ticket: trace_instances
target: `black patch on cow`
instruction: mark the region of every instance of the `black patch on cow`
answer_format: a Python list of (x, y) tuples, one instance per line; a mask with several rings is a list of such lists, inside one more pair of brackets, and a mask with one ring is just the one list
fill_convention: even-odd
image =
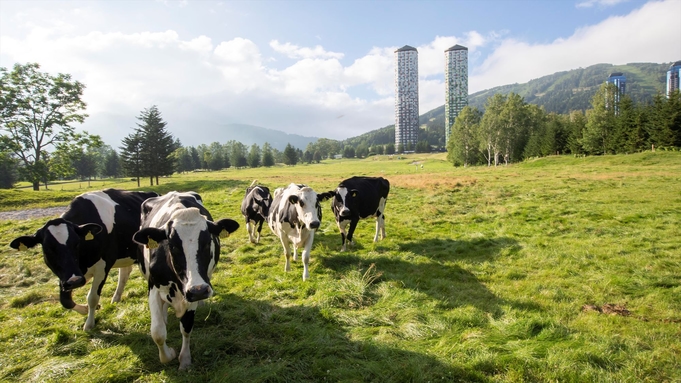
[(195, 311), (193, 310), (187, 310), (183, 316), (181, 317), (180, 321), (184, 330), (186, 333), (190, 333), (192, 331), (194, 322), (195, 315)]

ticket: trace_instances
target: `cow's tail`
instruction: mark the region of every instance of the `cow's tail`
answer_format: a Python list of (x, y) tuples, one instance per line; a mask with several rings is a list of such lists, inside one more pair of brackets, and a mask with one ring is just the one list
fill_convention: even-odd
[(254, 179), (249, 187), (254, 187), (252, 186), (256, 185), (257, 181), (257, 179)]

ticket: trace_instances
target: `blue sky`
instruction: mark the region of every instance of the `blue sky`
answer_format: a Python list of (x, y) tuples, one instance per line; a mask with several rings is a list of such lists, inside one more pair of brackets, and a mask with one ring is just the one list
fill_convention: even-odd
[(119, 147), (121, 138), (131, 131), (141, 110), (157, 104), (171, 132), (187, 146), (231, 139), (220, 134), (220, 125), (228, 123), (250, 124), (307, 136), (344, 139), (394, 123), (393, 50), (407, 44), (419, 49), (420, 107), (422, 114), (444, 103), (444, 50), (457, 43), (469, 47), (469, 87), (470, 93), (510, 83), (521, 83), (552, 73), (601, 63), (666, 62), (681, 60), (681, 0), (651, 1), (622, 0), (345, 1), (96, 1), (26, 1), (0, 0), (0, 67), (11, 67), (14, 63), (39, 62), (43, 71), (69, 73), (87, 86), (84, 96), (90, 116), (80, 128), (102, 136), (109, 145)]

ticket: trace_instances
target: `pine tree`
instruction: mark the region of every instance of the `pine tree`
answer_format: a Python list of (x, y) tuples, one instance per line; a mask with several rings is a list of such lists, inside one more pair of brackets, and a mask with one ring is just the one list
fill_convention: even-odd
[(143, 148), (142, 137), (140, 131), (136, 131), (122, 139), (122, 147), (120, 147), (121, 152), (120, 156), (122, 165), (126, 175), (134, 177), (137, 179), (137, 187), (140, 187), (140, 178), (146, 175), (143, 168), (143, 157), (142, 152)]
[(263, 146), (262, 151), (262, 160), (263, 166), (267, 167), (271, 167), (275, 165), (275, 158), (270, 144), (266, 142)]
[(296, 151), (294, 147), (289, 143), (288, 143), (283, 153), (284, 153), (284, 163), (287, 165), (295, 165), (298, 161), (298, 156)]
[(143, 161), (142, 165), (144, 174), (150, 178), (150, 183), (153, 187), (154, 177), (158, 186), (159, 176), (171, 175), (175, 168), (175, 159), (173, 153), (177, 147), (178, 143), (170, 133), (166, 129), (167, 123), (162, 120), (160, 111), (155, 105), (145, 110), (136, 118), (141, 122), (137, 124), (139, 132), (142, 138), (142, 157)]

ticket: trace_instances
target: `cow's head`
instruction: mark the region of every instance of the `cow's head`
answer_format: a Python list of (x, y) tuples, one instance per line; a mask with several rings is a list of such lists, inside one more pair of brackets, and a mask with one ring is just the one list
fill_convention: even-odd
[(267, 219), (272, 201), (272, 197), (271, 196), (268, 188), (263, 186), (256, 186), (253, 191), (252, 195), (254, 201), (257, 206), (255, 210), (263, 219)]
[[(19, 237), (10, 242), (10, 247), (22, 251), (40, 244), (42, 248), (45, 263), (55, 275), (59, 278), (62, 291), (68, 291), (83, 286), (86, 282), (82, 272), (79, 267), (79, 252), (85, 247), (84, 242), (95, 240), (95, 236), (104, 230), (100, 225), (92, 223), (78, 225), (61, 218), (49, 221), (33, 235)], [(85, 257), (90, 254), (81, 254)]]
[(334, 193), (331, 191), (318, 194), (310, 187), (305, 186), (301, 188), (293, 191), (288, 195), (288, 201), (295, 207), (299, 221), (303, 223), (305, 227), (310, 230), (315, 230), (320, 227), (321, 213), (321, 207), (320, 202), (332, 197)]
[(219, 245), (218, 236), (224, 237), (237, 230), (239, 225), (235, 220), (225, 219), (213, 222), (205, 218), (197, 208), (184, 208), (174, 212), (164, 227), (159, 228), (151, 227), (143, 228), (133, 235), (134, 241), (152, 250), (159, 246), (158, 251), (167, 252), (162, 256), (167, 256), (175, 274), (183, 285), (183, 293), (187, 301), (193, 302), (208, 298), (214, 294), (210, 281), (210, 277), (215, 266), (219, 252)]
[(354, 189), (349, 189), (343, 185), (339, 185), (335, 192), (335, 197), (332, 203), (332, 210), (340, 217), (348, 217), (352, 214), (352, 210), (357, 211), (355, 206), (358, 195), (358, 190)]

